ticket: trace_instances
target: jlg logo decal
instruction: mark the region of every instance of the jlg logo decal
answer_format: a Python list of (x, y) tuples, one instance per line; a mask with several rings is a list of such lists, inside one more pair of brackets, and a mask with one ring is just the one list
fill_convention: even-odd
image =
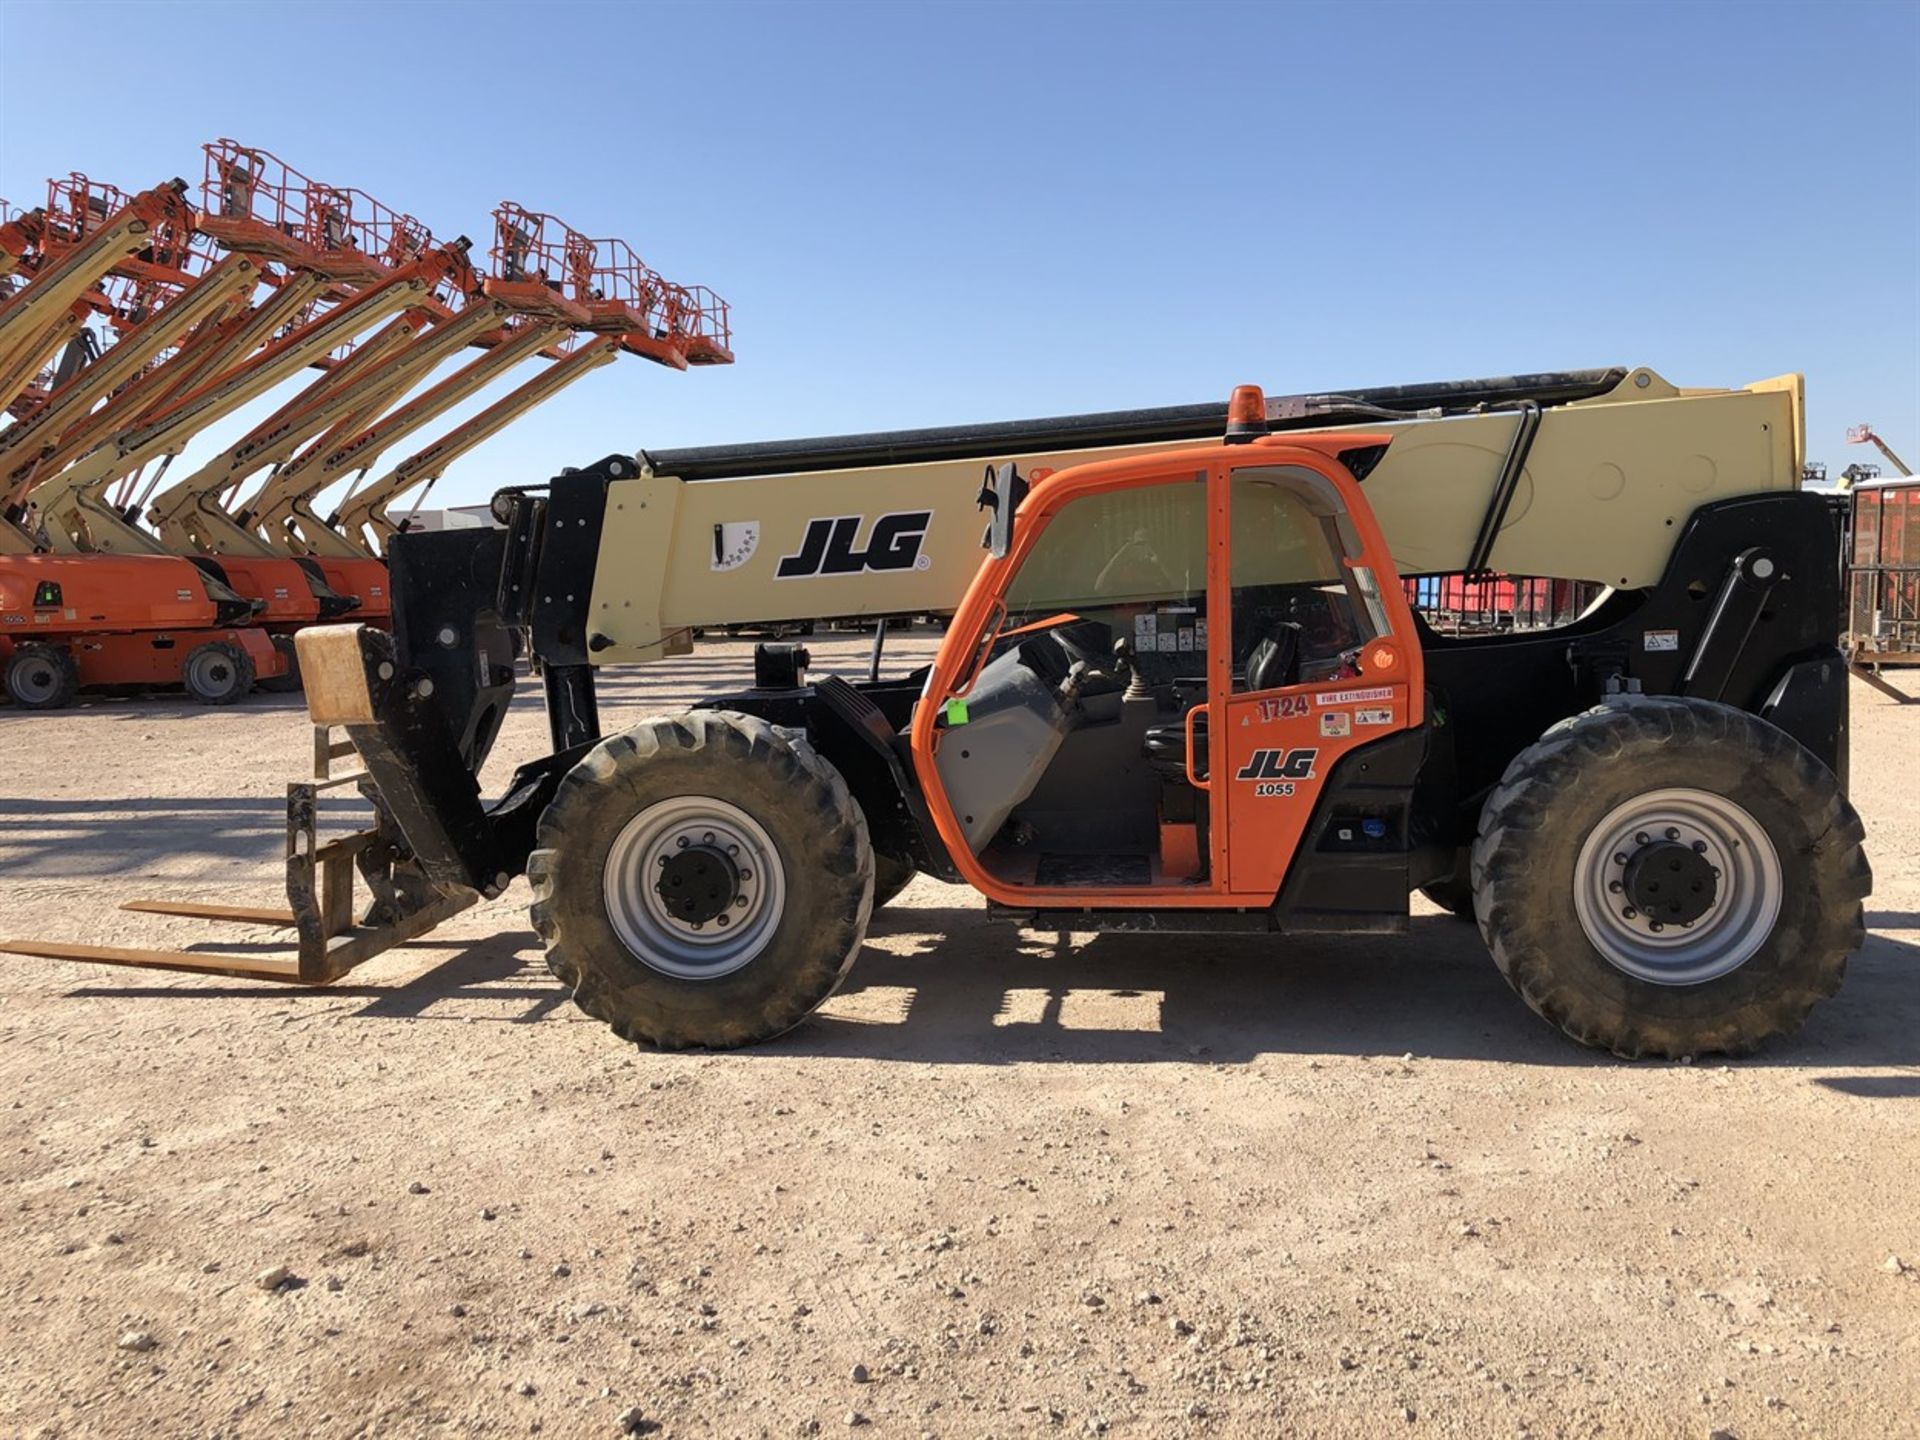
[(800, 578), (929, 569), (931, 561), (920, 551), (931, 520), (930, 510), (884, 514), (874, 521), (865, 547), (856, 544), (865, 517), (857, 515), (810, 519), (799, 550), (778, 560), (775, 578)]
[(1255, 798), (1290, 797), (1296, 792), (1295, 782), (1314, 778), (1317, 748), (1297, 748), (1293, 749), (1260, 749), (1255, 751), (1246, 764), (1235, 776), (1237, 780), (1257, 782), (1254, 791)]

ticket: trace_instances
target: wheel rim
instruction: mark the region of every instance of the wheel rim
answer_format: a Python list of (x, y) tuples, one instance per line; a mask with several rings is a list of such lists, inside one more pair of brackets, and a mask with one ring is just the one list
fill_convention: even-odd
[(11, 669), (8, 676), (9, 687), (20, 702), (28, 705), (45, 703), (56, 693), (59, 685), (59, 676), (52, 662), (37, 656), (18, 661)]
[(756, 820), (730, 802), (707, 796), (680, 796), (657, 802), (634, 816), (614, 839), (603, 870), (603, 892), (610, 923), (630, 951), (652, 969), (680, 979), (715, 979), (743, 968), (764, 949), (784, 912), (784, 869), (770, 836)]
[[(1670, 788), (1639, 795), (1613, 809), (1592, 829), (1575, 863), (1574, 906), (1588, 939), (1609, 963), (1634, 978), (1671, 987), (1703, 984), (1733, 972), (1751, 958), (1769, 936), (1780, 911), (1783, 883), (1778, 853), (1764, 827), (1744, 808), (1725, 797), (1696, 789)], [(1662, 913), (1692, 916), (1681, 920), (1656, 918)], [(1685, 894), (1684, 906), (1675, 894), (1674, 880)]]
[(236, 673), (231, 661), (223, 654), (215, 652), (193, 655), (188, 662), (188, 679), (198, 692), (209, 695), (225, 695), (234, 685)]

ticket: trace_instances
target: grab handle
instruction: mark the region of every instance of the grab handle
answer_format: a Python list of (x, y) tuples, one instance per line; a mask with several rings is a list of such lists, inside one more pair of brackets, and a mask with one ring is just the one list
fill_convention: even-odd
[(1187, 712), (1184, 723), (1185, 731), (1185, 770), (1188, 783), (1195, 788), (1202, 790), (1210, 790), (1210, 778), (1202, 780), (1197, 774), (1194, 767), (1195, 751), (1195, 723), (1198, 717), (1207, 712), (1209, 706), (1203, 703), (1194, 707)]

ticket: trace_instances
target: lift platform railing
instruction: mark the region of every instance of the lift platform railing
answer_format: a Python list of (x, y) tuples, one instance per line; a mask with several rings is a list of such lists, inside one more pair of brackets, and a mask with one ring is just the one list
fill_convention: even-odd
[[(696, 351), (712, 357), (721, 337), (729, 339), (725, 304), (702, 287), (696, 292), (664, 280), (622, 239), (590, 239), (553, 216), (505, 201), (495, 211), (495, 242), (491, 255), (498, 274), (483, 286), (487, 295), (516, 305), (523, 325), (548, 320), (594, 338), (568, 347), (553, 365), (368, 483), (372, 455), (360, 459), (356, 480), (328, 518), (327, 526), (366, 554), (382, 553), (392, 535), (405, 528), (447, 468), (457, 459), (624, 350), (683, 371)], [(417, 492), (407, 517), (390, 519), (389, 509), (409, 492)], [(448, 390), (465, 382), (457, 375), (438, 388)], [(449, 400), (427, 406), (436, 414), (450, 407)]]
[[(376, 558), (379, 548), (366, 542), (367, 533), (381, 534), (382, 512), (344, 532), (333, 528), (343, 515), (361, 515), (368, 502), (383, 506), (408, 489), (432, 486), (441, 468), (611, 355), (566, 367), (563, 383), (528, 382), (464, 426), (374, 481), (365, 495), (359, 489), (382, 452), (471, 396), (520, 361), (540, 354), (562, 365), (574, 347), (569, 332), (595, 331), (620, 337), (670, 325), (671, 313), (661, 301), (665, 286), (657, 280), (646, 295), (653, 314), (618, 297), (641, 294), (631, 284), (638, 257), (622, 242), (595, 242), (553, 216), (507, 201), (494, 211), (494, 243), (489, 253), (497, 273), (479, 283), (484, 300), (471, 299), (458, 317), (443, 319), (413, 347), (422, 352), (442, 336), (462, 332), (487, 352), (411, 400), (400, 403), (404, 390), (358, 427), (347, 428), (350, 415), (282, 464), (240, 510), (240, 522), (254, 525), (277, 550), (337, 559)], [(327, 521), (320, 520), (310, 503), (323, 488), (351, 471), (355, 478)], [(625, 277), (608, 273), (607, 256), (616, 254), (630, 265)], [(475, 324), (476, 312), (490, 306), (498, 322)], [(631, 288), (616, 290), (623, 278)]]
[(301, 173), (270, 152), (225, 138), (206, 145), (200, 226), (227, 246), (355, 285), (372, 283), (431, 248), (434, 239), (425, 224), (352, 188), (326, 185)]
[(695, 365), (730, 364), (734, 362), (728, 303), (704, 285), (676, 287), (676, 329), (686, 337), (686, 355), (689, 363)]
[(591, 241), (595, 262), (583, 299), (592, 318), (591, 328), (597, 332), (619, 334), (623, 349), (679, 371), (688, 368), (682, 310), (677, 298), (679, 289), (647, 265), (625, 241), (612, 238)]
[(0, 304), (10, 297), (22, 282), (13, 279), (24, 269), (30, 271), (37, 258), (39, 246), (45, 230), (45, 213), (43, 207), (21, 212), (4, 199), (0, 199), (0, 279), (13, 282), (0, 287)]
[[(117, 187), (76, 172), (48, 181), (47, 232), (41, 249), (55, 257), (87, 241), (135, 199)], [(198, 232), (192, 208), (183, 204), (158, 212), (138, 249), (116, 260), (107, 275), (177, 289), (193, 279)], [(209, 254), (203, 246), (197, 255), (203, 265)]]
[[(246, 254), (274, 292), (253, 315), (223, 314), (206, 333), (197, 331), (155, 356), (149, 367), (165, 374), (146, 374), (82, 422), (73, 440), (87, 443), (154, 412), (240, 364), (260, 348), (315, 321), (355, 292), (340, 276), (372, 277), (385, 273), (385, 266), (369, 266), (365, 252), (370, 243), (394, 254), (414, 253), (426, 227), (357, 191), (312, 182), (267, 153), (224, 140), (205, 147), (209, 178), (202, 188), (209, 207), (178, 235), (160, 237), (150, 258), (118, 268), (135, 279), (122, 304), (107, 283), (116, 308), (136, 323), (171, 290), (176, 293), (218, 258), (214, 242), (231, 254)], [(76, 230), (92, 224), (116, 191), (77, 174), (57, 186), (50, 205)], [(324, 369), (352, 347), (349, 336), (339, 351), (316, 357), (315, 366)], [(274, 260), (288, 267), (283, 274), (270, 269)]]
[(28, 283), (0, 305), (0, 357), (10, 374), (17, 368), (22, 354), (45, 344), (46, 333), (110, 271), (147, 245), (156, 227), (191, 223), (190, 211), (183, 198), (185, 182), (176, 181), (140, 193), (104, 217), (86, 216), (81, 232), (64, 244), (56, 234), (57, 220), (51, 216), (40, 242), (43, 251)]
[(591, 241), (596, 257), (585, 302), (595, 321), (592, 328), (603, 333), (619, 332), (624, 349), (677, 370), (693, 364), (732, 363), (729, 313), (726, 303), (705, 286), (682, 286), (666, 279), (644, 261), (625, 241), (616, 238)]
[(503, 202), (494, 210), (495, 240), (489, 256), (494, 274), (483, 283), (486, 295), (510, 303), (523, 314), (543, 314), (583, 329), (589, 326), (592, 317), (585, 304), (591, 294), (595, 259), (594, 242), (555, 217), (508, 202)]
[[(412, 264), (432, 243), (427, 226), (356, 188), (328, 185), (307, 178), (267, 153), (224, 141), (206, 147), (219, 221), (210, 232), (234, 253), (256, 254), (239, 246), (262, 238), (262, 225), (277, 235), (290, 226), (302, 243), (296, 247), (265, 241), (288, 269), (288, 283), (271, 319), (241, 329), (215, 353), (201, 358), (161, 401), (166, 404), (212, 376), (233, 375), (278, 343), (315, 325), (402, 265)], [(196, 531), (194, 549), (233, 553), (269, 553), (262, 542), (208, 507), (214, 497), (196, 493), (182, 502), (180, 483), (160, 493), (161, 472), (143, 481), (137, 471), (122, 478), (114, 498), (123, 513), (138, 514), (151, 501), (173, 521), (186, 508), (221, 538), (218, 546)], [(310, 362), (324, 372), (346, 367), (358, 343), (379, 341), (391, 350), (448, 309), (430, 294), (374, 337), (345, 331), (340, 344)], [(256, 451), (257, 430), (269, 429), (294, 444), (304, 436), (283, 424), (289, 411), (300, 409), (318, 396), (297, 396), (240, 444)], [(444, 269), (438, 283), (453, 297), (460, 266)], [(231, 475), (220, 488), (228, 499), (234, 496), (248, 472)], [(276, 463), (281, 453), (260, 453), (258, 465)], [(373, 414), (387, 402), (379, 393)]]
[[(103, 396), (117, 391), (146, 369), (169, 358), (184, 327), (172, 327), (169, 341), (152, 343), (156, 328), (147, 323), (174, 298), (188, 291), (211, 270), (218, 257), (214, 245), (191, 224), (191, 211), (184, 208), (162, 215), (148, 231), (149, 243), (117, 262), (83, 298), (82, 326), (9, 408), (18, 420), (31, 423), (31, 442), (38, 447), (59, 434), (58, 426), (82, 417)], [(56, 259), (84, 241), (131, 200), (119, 187), (75, 173), (50, 181), (41, 254)], [(129, 365), (127, 355), (119, 355), (110, 386), (85, 376), (124, 339), (139, 337), (146, 348), (140, 365)], [(0, 476), (13, 468), (6, 456), (20, 454), (27, 425), (0, 434)], [(43, 412), (57, 394), (63, 402), (58, 419)], [(0, 480), (0, 496), (12, 487), (12, 480)]]

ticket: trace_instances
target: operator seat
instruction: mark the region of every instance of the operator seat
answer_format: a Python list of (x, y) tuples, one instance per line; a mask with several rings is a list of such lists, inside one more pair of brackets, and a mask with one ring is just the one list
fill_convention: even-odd
[[(1298, 683), (1301, 665), (1300, 624), (1296, 621), (1275, 622), (1248, 654), (1244, 670), (1246, 691), (1270, 690)], [(1149, 727), (1143, 735), (1143, 755), (1163, 779), (1186, 784), (1187, 760), (1185, 717), (1171, 723)], [(1207, 733), (1204, 716), (1194, 727), (1195, 749), (1193, 772), (1204, 776), (1207, 772)]]
[(1279, 688), (1299, 682), (1301, 667), (1301, 624), (1293, 620), (1275, 623), (1248, 655), (1245, 667), (1246, 690), (1253, 692)]

